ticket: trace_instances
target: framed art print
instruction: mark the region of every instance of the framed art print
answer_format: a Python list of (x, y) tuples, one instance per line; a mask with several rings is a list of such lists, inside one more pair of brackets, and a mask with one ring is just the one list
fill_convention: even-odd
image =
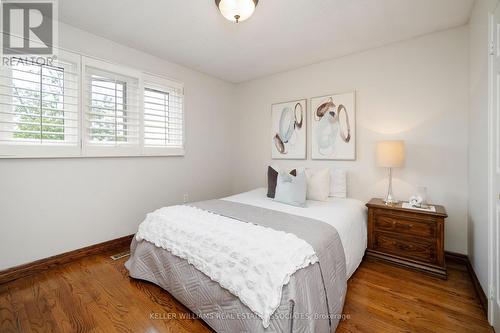
[(312, 98), (311, 101), (311, 159), (340, 160), (356, 160), (356, 132), (355, 95), (354, 91), (349, 93), (338, 94)]
[(274, 104), (271, 107), (272, 127), (270, 138), (273, 159), (306, 159), (306, 131), (307, 127), (306, 106), (306, 99)]

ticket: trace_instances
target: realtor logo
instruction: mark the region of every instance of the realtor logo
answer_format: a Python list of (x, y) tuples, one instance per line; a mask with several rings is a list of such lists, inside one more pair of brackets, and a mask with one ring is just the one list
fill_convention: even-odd
[(2, 30), (3, 34), (2, 41), (2, 50), (4, 55), (52, 55), (54, 42), (54, 11), (55, 7), (53, 1), (2, 1)]

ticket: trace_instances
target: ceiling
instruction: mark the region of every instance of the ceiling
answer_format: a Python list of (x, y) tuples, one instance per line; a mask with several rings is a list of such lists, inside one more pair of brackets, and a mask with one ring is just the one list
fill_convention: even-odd
[(241, 82), (394, 42), (445, 29), (462, 25), (468, 22), (474, 0), (260, 0), (254, 15), (246, 21), (239, 24), (229, 22), (220, 15), (213, 0), (65, 0), (59, 2), (59, 17), (61, 21), (106, 38), (159, 57), (214, 76), (230, 82)]

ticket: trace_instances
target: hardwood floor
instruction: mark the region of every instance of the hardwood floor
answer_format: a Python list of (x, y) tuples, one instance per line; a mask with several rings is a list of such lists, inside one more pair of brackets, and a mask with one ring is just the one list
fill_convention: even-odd
[[(152, 284), (129, 279), (127, 272), (123, 265), (127, 258), (112, 262), (108, 253), (84, 258), (60, 267), (28, 277), (0, 285), (0, 332), (174, 332), (213, 332), (203, 321), (191, 318), (191, 313), (167, 293)], [(449, 263), (449, 279), (445, 281), (378, 262), (364, 261), (349, 282), (348, 293), (344, 311), (348, 318), (339, 325), (338, 332), (493, 332), (487, 322), (465, 266), (458, 263)]]
[(343, 312), (351, 318), (342, 322), (337, 329), (337, 333), (354, 332), (427, 332), (431, 333), (446, 332), (494, 332), (487, 320), (469, 274), (464, 264), (455, 262), (447, 262), (448, 268), (448, 280), (444, 280), (379, 262), (369, 260), (364, 262), (349, 281), (348, 286), (348, 293)]

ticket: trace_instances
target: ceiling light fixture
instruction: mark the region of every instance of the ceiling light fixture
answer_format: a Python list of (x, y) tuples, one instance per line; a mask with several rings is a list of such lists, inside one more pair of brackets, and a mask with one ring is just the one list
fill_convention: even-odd
[(238, 23), (243, 21), (249, 18), (253, 13), (258, 3), (258, 0), (215, 0), (216, 5), (223, 16), (230, 21)]

